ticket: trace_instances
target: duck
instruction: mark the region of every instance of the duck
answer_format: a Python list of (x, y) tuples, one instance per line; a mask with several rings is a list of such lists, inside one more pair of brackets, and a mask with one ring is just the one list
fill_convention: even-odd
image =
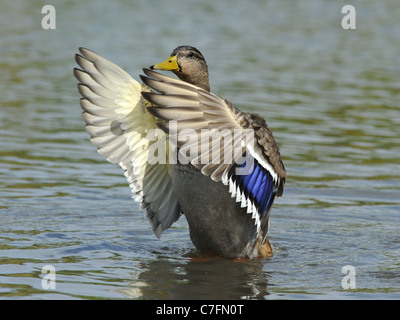
[[(202, 53), (193, 46), (183, 45), (175, 48), (166, 60), (143, 69), (140, 83), (117, 65), (88, 49), (80, 47), (75, 59), (80, 68), (74, 68), (74, 74), (77, 79), (83, 118), (90, 140), (100, 154), (113, 164), (118, 164), (123, 170), (132, 192), (133, 199), (141, 205), (157, 238), (184, 214), (187, 221), (191, 240), (197, 251), (232, 259), (268, 258), (273, 256), (273, 249), (267, 237), (271, 209), (275, 199), (282, 196), (287, 176), (278, 145), (265, 119), (259, 115), (237, 109), (230, 101), (210, 92), (208, 66)], [(165, 71), (175, 75), (167, 75)]]

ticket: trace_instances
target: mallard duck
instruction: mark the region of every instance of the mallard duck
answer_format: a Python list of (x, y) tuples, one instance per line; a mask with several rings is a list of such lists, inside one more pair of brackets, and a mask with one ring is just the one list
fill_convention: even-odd
[[(133, 197), (145, 210), (155, 235), (159, 238), (164, 230), (168, 229), (183, 213), (186, 217), (192, 242), (200, 252), (209, 252), (223, 257), (241, 259), (273, 256), (273, 251), (267, 237), (270, 211), (275, 198), (282, 196), (287, 176), (277, 144), (264, 118), (256, 114), (247, 113), (236, 108), (228, 101), (210, 92), (208, 69), (205, 59), (198, 49), (190, 46), (180, 46), (173, 50), (168, 59), (143, 70), (142, 85), (113, 63), (85, 48), (80, 48), (76, 60), (81, 69), (74, 68), (74, 73), (79, 82), (78, 89), (83, 97), (80, 102), (87, 131), (92, 142), (107, 160), (122, 167), (131, 188)], [(171, 70), (177, 77), (171, 77), (153, 70)]]

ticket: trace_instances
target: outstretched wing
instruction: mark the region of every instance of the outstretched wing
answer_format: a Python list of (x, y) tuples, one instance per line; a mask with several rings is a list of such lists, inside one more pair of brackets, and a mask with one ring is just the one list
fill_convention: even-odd
[[(162, 232), (171, 226), (180, 216), (180, 206), (173, 192), (170, 170), (167, 154), (164, 163), (154, 160), (154, 153), (148, 152), (156, 147), (155, 143), (168, 143), (165, 138), (165, 134), (156, 128), (156, 120), (146, 109), (150, 104), (141, 97), (141, 91), (146, 89), (119, 67), (88, 49), (80, 48), (80, 55), (76, 54), (76, 61), (82, 69), (74, 69), (74, 75), (79, 81), (78, 88), (83, 97), (80, 101), (83, 112), (83, 118), (86, 123), (86, 129), (90, 136), (90, 140), (97, 148), (99, 153), (112, 163), (120, 165), (124, 170), (135, 200), (141, 202), (142, 206), (147, 212), (147, 216), (157, 237), (160, 237)], [(164, 150), (169, 150), (167, 145)]]
[(170, 135), (170, 141), (175, 141), (181, 157), (180, 162), (189, 161), (205, 175), (216, 181), (229, 185), (229, 191), (243, 207), (247, 207), (247, 212), (252, 214), (257, 226), (257, 235), (267, 227), (268, 215), (275, 197), (282, 195), (286, 174), (280, 155), (278, 147), (264, 119), (257, 115), (238, 110), (228, 101), (196, 86), (187, 83), (161, 74), (148, 69), (144, 69), (145, 76), (141, 76), (143, 82), (153, 89), (153, 92), (142, 92), (143, 97), (157, 107), (148, 107), (149, 112), (159, 119), (157, 126)]

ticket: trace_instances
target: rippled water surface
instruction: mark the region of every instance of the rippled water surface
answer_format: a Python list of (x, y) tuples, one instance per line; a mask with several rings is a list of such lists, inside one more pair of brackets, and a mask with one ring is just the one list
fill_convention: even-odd
[[(396, 0), (355, 2), (357, 30), (344, 30), (341, 25), (343, 1), (228, 1), (144, 1), (137, 3), (122, 1), (53, 1), (56, 12), (56, 30), (44, 30), (41, 26), (41, 1), (2, 1), (0, 16), (0, 298), (65, 299), (119, 298), (152, 299), (400, 299), (400, 112), (399, 101), (400, 79), (400, 6)], [(266, 118), (278, 142), (289, 177), (283, 198), (277, 200), (272, 211), (269, 236), (276, 253), (271, 259), (249, 261), (240, 263), (223, 259), (198, 259), (189, 237), (187, 224), (183, 216), (159, 241), (155, 238), (141, 209), (130, 197), (130, 191), (121, 169), (105, 161), (90, 143), (84, 128), (76, 85), (72, 70), (75, 66), (74, 56), (79, 46), (85, 46), (112, 60), (138, 79), (141, 68), (164, 60), (173, 48), (182, 44), (191, 44), (203, 51), (209, 65), (212, 91), (223, 96), (245, 110), (261, 114)], [(356, 288), (345, 290), (342, 286), (342, 268), (346, 265), (354, 266), (356, 273)], [(43, 288), (41, 270), (46, 265), (52, 265), (56, 272), (56, 290)]]

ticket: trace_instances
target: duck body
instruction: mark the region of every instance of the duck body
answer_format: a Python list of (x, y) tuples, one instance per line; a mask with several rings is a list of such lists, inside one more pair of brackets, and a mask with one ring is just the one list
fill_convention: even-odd
[[(181, 214), (185, 215), (188, 222), (192, 242), (199, 251), (212, 253), (229, 258), (272, 257), (272, 250), (267, 237), (270, 211), (275, 198), (282, 196), (286, 175), (277, 144), (263, 117), (236, 109), (230, 102), (209, 92), (208, 71), (204, 58), (197, 49), (189, 46), (180, 46), (175, 49), (167, 60), (143, 70), (145, 74), (141, 76), (144, 85), (139, 84), (121, 69), (107, 60), (86, 49), (80, 49), (82, 55), (75, 56), (82, 69), (75, 69), (75, 75), (80, 82), (78, 87), (83, 97), (81, 101), (84, 119), (92, 142), (109, 161), (120, 165), (124, 170), (136, 201), (141, 202), (157, 238), (177, 220)], [(169, 156), (166, 163), (153, 161), (154, 138), (147, 135), (154, 129), (160, 130), (154, 135), (160, 137), (164, 132), (168, 150), (174, 149), (179, 156), (173, 162)], [(154, 71), (154, 69), (173, 71), (179, 79), (172, 78)], [(181, 132), (187, 133), (183, 138)]]
[(254, 222), (251, 217), (229, 193), (228, 187), (219, 182), (215, 182), (208, 177), (202, 174), (200, 170), (191, 165), (184, 165), (178, 164), (172, 166), (172, 178), (174, 189), (177, 195), (178, 200), (189, 224), (190, 236), (193, 243), (198, 250), (202, 252), (211, 252), (224, 257), (233, 258), (241, 258), (246, 256), (245, 248), (253, 232), (254, 226)]

